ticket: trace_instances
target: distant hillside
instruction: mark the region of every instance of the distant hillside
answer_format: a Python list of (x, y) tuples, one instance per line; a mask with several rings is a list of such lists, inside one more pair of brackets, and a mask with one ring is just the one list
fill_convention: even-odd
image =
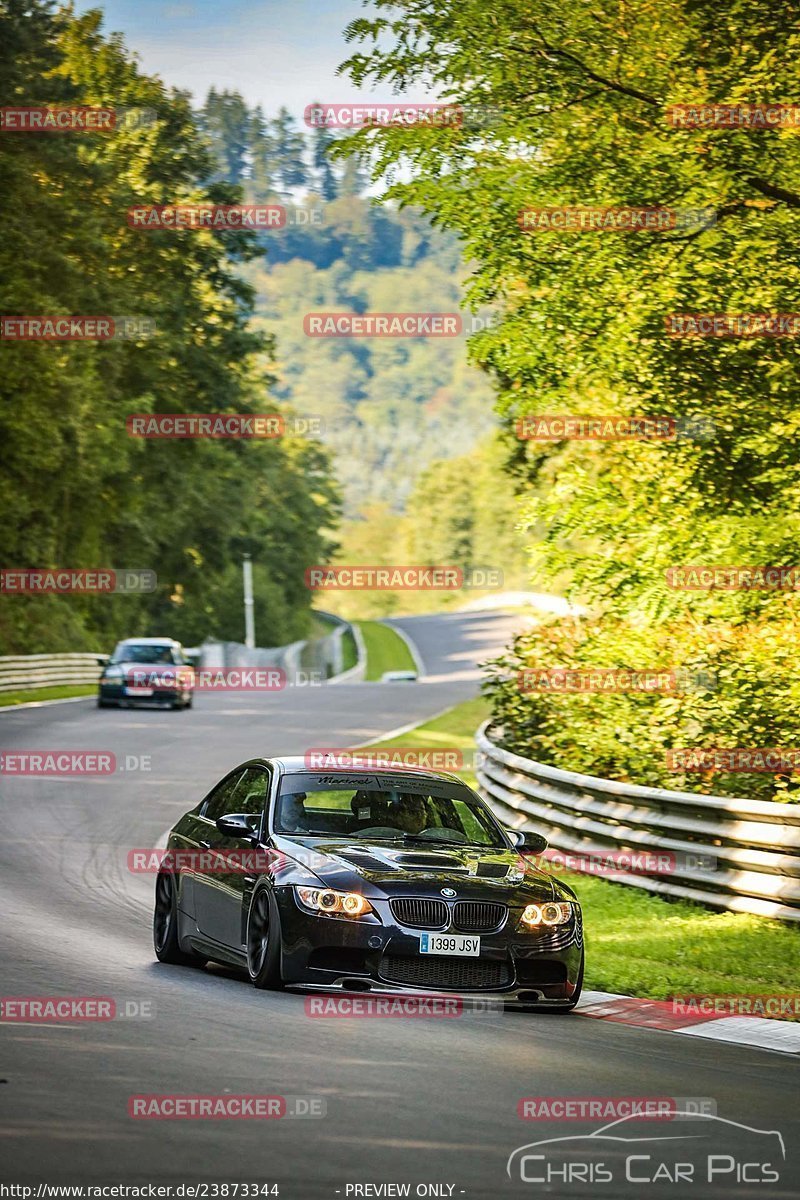
[(303, 332), (303, 316), (310, 311), (459, 311), (464, 268), (455, 239), (415, 212), (376, 206), (364, 192), (364, 180), (351, 162), (332, 164), (325, 153), (333, 138), (328, 130), (300, 128), (285, 110), (269, 121), (257, 110), (249, 110), (237, 94), (211, 92), (200, 115), (220, 168), (217, 177), (240, 185), (246, 198), (253, 202), (278, 201), (288, 207), (288, 227), (263, 234), (264, 255), (242, 269), (256, 293), (254, 326), (275, 337), (276, 359), (269, 367), (276, 380), (271, 394), (291, 405), (300, 416), (320, 416), (345, 495), (345, 514), (355, 516), (376, 500), (402, 511), (420, 473), (435, 460), (462, 455), (491, 435), (496, 423), (489, 380), (466, 360), (466, 339), (314, 339)]

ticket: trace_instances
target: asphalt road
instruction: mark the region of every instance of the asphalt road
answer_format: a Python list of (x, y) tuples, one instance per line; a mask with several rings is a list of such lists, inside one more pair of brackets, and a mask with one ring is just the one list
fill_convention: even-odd
[[(188, 713), (99, 710), (87, 701), (0, 714), (0, 749), (110, 749), (130, 768), (104, 779), (2, 779), (0, 858), (2, 996), (113, 996), (118, 1009), (150, 1003), (152, 1016), (68, 1025), (0, 1023), (0, 1183), (100, 1184), (246, 1181), (275, 1184), (285, 1200), (402, 1194), (354, 1187), (411, 1184), (410, 1193), (483, 1199), (542, 1195), (575, 1196), (797, 1196), (800, 1063), (786, 1055), (565, 1015), (508, 1014), (454, 1019), (314, 1019), (306, 1016), (302, 995), (259, 992), (226, 968), (186, 969), (156, 964), (150, 942), (152, 878), (127, 871), (128, 849), (154, 845), (171, 823), (233, 764), (253, 754), (302, 751), (312, 744), (351, 745), (439, 711), (476, 691), (475, 662), (498, 648), (511, 625), (507, 617), (478, 614), (404, 620), (401, 627), (418, 642), (427, 677), (420, 685), (346, 684), (263, 695), (203, 695)], [(698, 1174), (692, 1183), (623, 1184), (623, 1142), (590, 1152), (590, 1166), (613, 1161), (614, 1184), (558, 1179), (549, 1184), (509, 1182), (505, 1163), (513, 1150), (534, 1140), (591, 1132), (599, 1122), (565, 1125), (521, 1121), (516, 1107), (523, 1096), (710, 1097), (724, 1120), (782, 1134), (786, 1151), (778, 1183), (739, 1183), (728, 1173), (712, 1188)], [(282, 1094), (324, 1099), (326, 1117), (272, 1120), (152, 1121), (127, 1117), (130, 1095), (153, 1094)], [(731, 1140), (720, 1124), (720, 1147)], [(416, 1193), (417, 1184), (441, 1189)]]

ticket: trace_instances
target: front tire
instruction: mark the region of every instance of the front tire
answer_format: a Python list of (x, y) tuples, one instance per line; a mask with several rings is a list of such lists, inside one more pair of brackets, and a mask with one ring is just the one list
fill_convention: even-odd
[(248, 973), (254, 986), (260, 990), (280, 988), (283, 983), (280, 960), (281, 932), (277, 904), (270, 888), (263, 886), (255, 889), (250, 906), (247, 923), (247, 961)]
[(181, 950), (178, 937), (177, 893), (174, 874), (162, 872), (157, 876), (153, 928), (153, 940), (156, 957), (161, 962), (173, 965), (185, 965), (202, 966), (207, 961), (193, 952), (188, 953)]

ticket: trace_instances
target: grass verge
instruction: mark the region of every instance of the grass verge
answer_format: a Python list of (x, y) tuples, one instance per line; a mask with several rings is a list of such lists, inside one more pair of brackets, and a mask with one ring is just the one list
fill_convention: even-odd
[[(660, 999), (693, 993), (710, 995), (800, 993), (800, 931), (777, 921), (741, 914), (716, 912), (690, 903), (668, 901), (623, 884), (581, 874), (558, 873), (576, 892), (583, 906), (587, 940), (586, 988)], [(379, 745), (462, 749), (465, 765), (461, 776), (474, 787), (475, 779), (471, 768), (475, 729), (489, 714), (488, 702), (483, 697), (465, 703), (399, 737), (383, 742)]]
[(377, 621), (357, 621), (363, 637), (367, 655), (367, 666), (365, 678), (368, 682), (379, 680), (384, 672), (398, 670), (417, 670), (407, 644), (392, 628)]
[(33, 701), (40, 701), (94, 695), (97, 691), (97, 684), (91, 685), (57, 686), (16, 691), (4, 693), (0, 693), (0, 707), (12, 706)]

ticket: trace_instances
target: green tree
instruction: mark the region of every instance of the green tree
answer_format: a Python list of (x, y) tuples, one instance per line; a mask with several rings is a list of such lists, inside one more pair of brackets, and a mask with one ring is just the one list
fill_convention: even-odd
[(306, 163), (306, 146), (303, 134), (297, 129), (295, 119), (285, 107), (281, 107), (277, 115), (269, 124), (274, 178), (278, 189), (285, 194), (306, 184), (308, 177), (308, 169)]
[(308, 619), (301, 565), (325, 555), (339, 502), (318, 447), (272, 442), (144, 441), (127, 436), (126, 417), (135, 412), (257, 412), (266, 410), (273, 341), (248, 329), (253, 294), (238, 274), (243, 263), (259, 251), (251, 235), (235, 233), (139, 232), (127, 227), (126, 212), (133, 204), (237, 200), (240, 193), (224, 184), (202, 185), (214, 168), (187, 97), (140, 73), (118, 37), (103, 38), (97, 11), (78, 16), (19, 0), (0, 7), (0, 31), (12, 99), (19, 104), (95, 105), (154, 110), (158, 120), (105, 133), (50, 136), (10, 133), (0, 140), (0, 159), (15, 231), (0, 249), (3, 313), (138, 316), (154, 321), (154, 336), (104, 342), (4, 342), (0, 402), (0, 437), (5, 465), (0, 483), (0, 562), (9, 567), (150, 567), (159, 575), (157, 592), (142, 597), (0, 596), (0, 645), (12, 652), (95, 647), (124, 633), (168, 632), (192, 640), (214, 633), (241, 636), (240, 604), (227, 586), (246, 548), (269, 583), (271, 602), (261, 627), (278, 642), (297, 635)]
[[(418, 206), (459, 236), (474, 267), (470, 302), (503, 304), (504, 320), (473, 342), (472, 355), (496, 380), (499, 412), (511, 439), (517, 419), (534, 414), (657, 414), (684, 424), (710, 417), (714, 435), (657, 444), (573, 442), (521, 445), (513, 469), (528, 487), (521, 518), (538, 536), (530, 541), (534, 579), (547, 587), (561, 585), (603, 617), (608, 658), (617, 653), (625, 630), (648, 629), (647, 645), (667, 644), (678, 660), (696, 661), (701, 651), (690, 630), (701, 628), (709, 662), (727, 645), (721, 688), (704, 707), (680, 699), (669, 712), (669, 744), (724, 738), (724, 744), (772, 745), (786, 735), (786, 667), (800, 612), (797, 595), (764, 591), (686, 593), (668, 587), (666, 569), (680, 563), (793, 563), (800, 521), (797, 448), (799, 363), (796, 340), (779, 338), (687, 339), (666, 337), (665, 318), (679, 312), (793, 312), (800, 278), (800, 146), (793, 130), (672, 129), (665, 115), (669, 104), (775, 104), (794, 94), (800, 50), (797, 3), (782, 2), (768, 14), (735, 0), (723, 20), (709, 0), (638, 0), (593, 11), (548, 0), (500, 0), (489, 8), (473, 0), (443, 0), (434, 7), (419, 0), (377, 0), (378, 16), (352, 22), (349, 36), (365, 45), (348, 62), (353, 81), (408, 90), (431, 84), (440, 96), (464, 105), (468, 120), (446, 128), (371, 129), (344, 142), (341, 153), (360, 151), (377, 176), (393, 179), (387, 197)], [(633, 233), (523, 231), (517, 219), (524, 208), (636, 205), (704, 213), (692, 226)], [(707, 784), (763, 793), (763, 779), (707, 780)], [(604, 652), (600, 634), (576, 641), (576, 659)], [(749, 670), (758, 674), (758, 704), (745, 680)], [(564, 753), (572, 737), (562, 721)]]

